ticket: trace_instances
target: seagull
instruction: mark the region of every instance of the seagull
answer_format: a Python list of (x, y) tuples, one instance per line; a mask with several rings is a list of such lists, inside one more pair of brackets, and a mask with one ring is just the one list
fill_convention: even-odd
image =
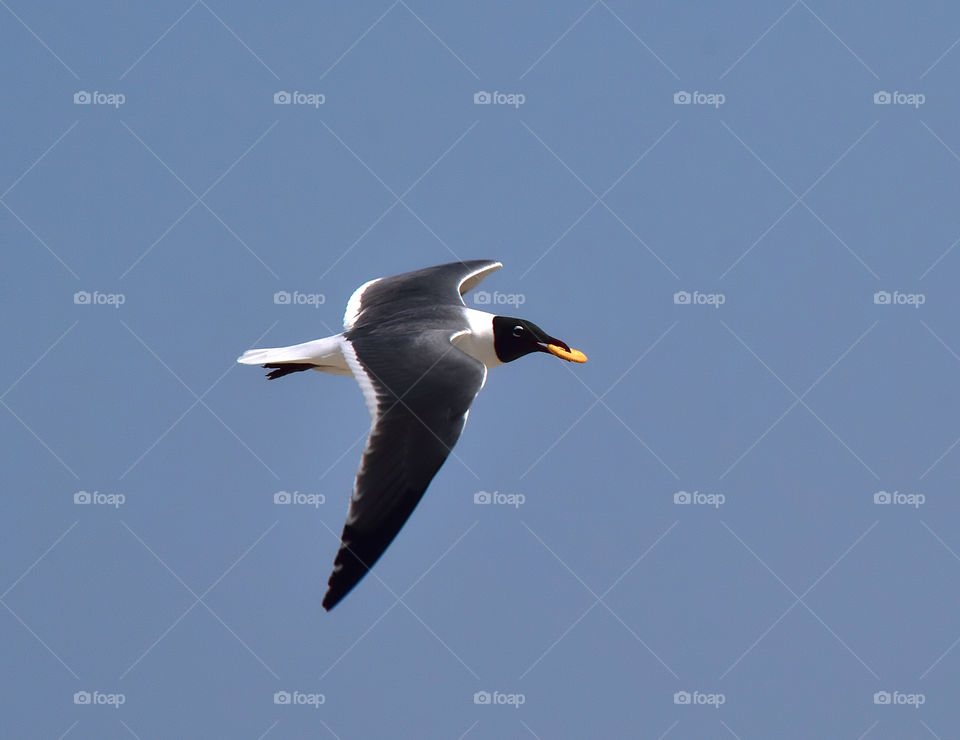
[(463, 431), (471, 404), (484, 385), (488, 370), (534, 352), (543, 352), (571, 362), (586, 363), (586, 356), (524, 319), (496, 315), (467, 307), (462, 296), (503, 265), (499, 261), (475, 260), (440, 265), (366, 282), (353, 293), (346, 306), (342, 333), (293, 346), (249, 350), (237, 359), (239, 363), (265, 367), (271, 380), (308, 369), (355, 377), (371, 415), (371, 427), (354, 483), (340, 546), (322, 605), (327, 612), (340, 602), (374, 565), (408, 519)]

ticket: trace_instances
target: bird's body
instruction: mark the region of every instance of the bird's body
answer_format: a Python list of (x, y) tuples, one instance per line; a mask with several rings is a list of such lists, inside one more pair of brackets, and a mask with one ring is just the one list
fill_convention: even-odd
[(243, 364), (264, 365), (271, 379), (308, 369), (355, 377), (371, 414), (371, 429), (356, 478), (346, 521), (323, 606), (329, 610), (368, 572), (406, 521), (459, 437), (474, 399), (485, 383), (487, 370), (533, 351), (545, 351), (567, 360), (583, 362), (587, 357), (550, 337), (532, 323), (466, 308), (461, 295), (476, 286), (485, 276), (501, 267), (499, 261), (477, 260), (427, 268), (365, 283), (350, 297), (344, 317), (344, 333), (288, 347), (250, 350), (237, 360)]

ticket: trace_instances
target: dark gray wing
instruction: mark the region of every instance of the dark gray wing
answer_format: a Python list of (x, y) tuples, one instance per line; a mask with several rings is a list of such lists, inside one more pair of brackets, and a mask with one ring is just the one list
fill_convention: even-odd
[(401, 529), (461, 434), (470, 405), (485, 381), (486, 369), (483, 364), (450, 344), (451, 329), (437, 327), (407, 333), (347, 332), (343, 351), (371, 408), (372, 426), (356, 478), (340, 546), (322, 606), (329, 611), (364, 577)]
[(379, 324), (399, 311), (417, 311), (425, 308), (463, 306), (462, 295), (473, 288), (489, 274), (501, 268), (502, 263), (492, 260), (472, 260), (435, 266), (371, 281), (358, 288), (349, 300), (344, 318), (345, 329), (350, 330), (368, 324)]

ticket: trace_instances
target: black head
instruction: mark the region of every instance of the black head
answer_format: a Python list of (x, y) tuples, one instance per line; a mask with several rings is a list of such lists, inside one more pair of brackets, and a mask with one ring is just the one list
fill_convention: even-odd
[(550, 336), (534, 323), (521, 319), (496, 315), (493, 320), (494, 346), (497, 357), (504, 363), (510, 362), (532, 352), (545, 352), (570, 361), (585, 362), (587, 357), (576, 350), (572, 350), (563, 342)]

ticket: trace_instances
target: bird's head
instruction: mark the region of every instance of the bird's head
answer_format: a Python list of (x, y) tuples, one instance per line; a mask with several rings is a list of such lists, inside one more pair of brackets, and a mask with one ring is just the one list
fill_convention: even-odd
[(493, 320), (494, 348), (499, 360), (506, 363), (533, 352), (545, 352), (568, 361), (582, 363), (587, 361), (587, 356), (578, 350), (572, 349), (565, 343), (549, 335), (534, 323), (523, 319), (501, 316), (495, 316)]

